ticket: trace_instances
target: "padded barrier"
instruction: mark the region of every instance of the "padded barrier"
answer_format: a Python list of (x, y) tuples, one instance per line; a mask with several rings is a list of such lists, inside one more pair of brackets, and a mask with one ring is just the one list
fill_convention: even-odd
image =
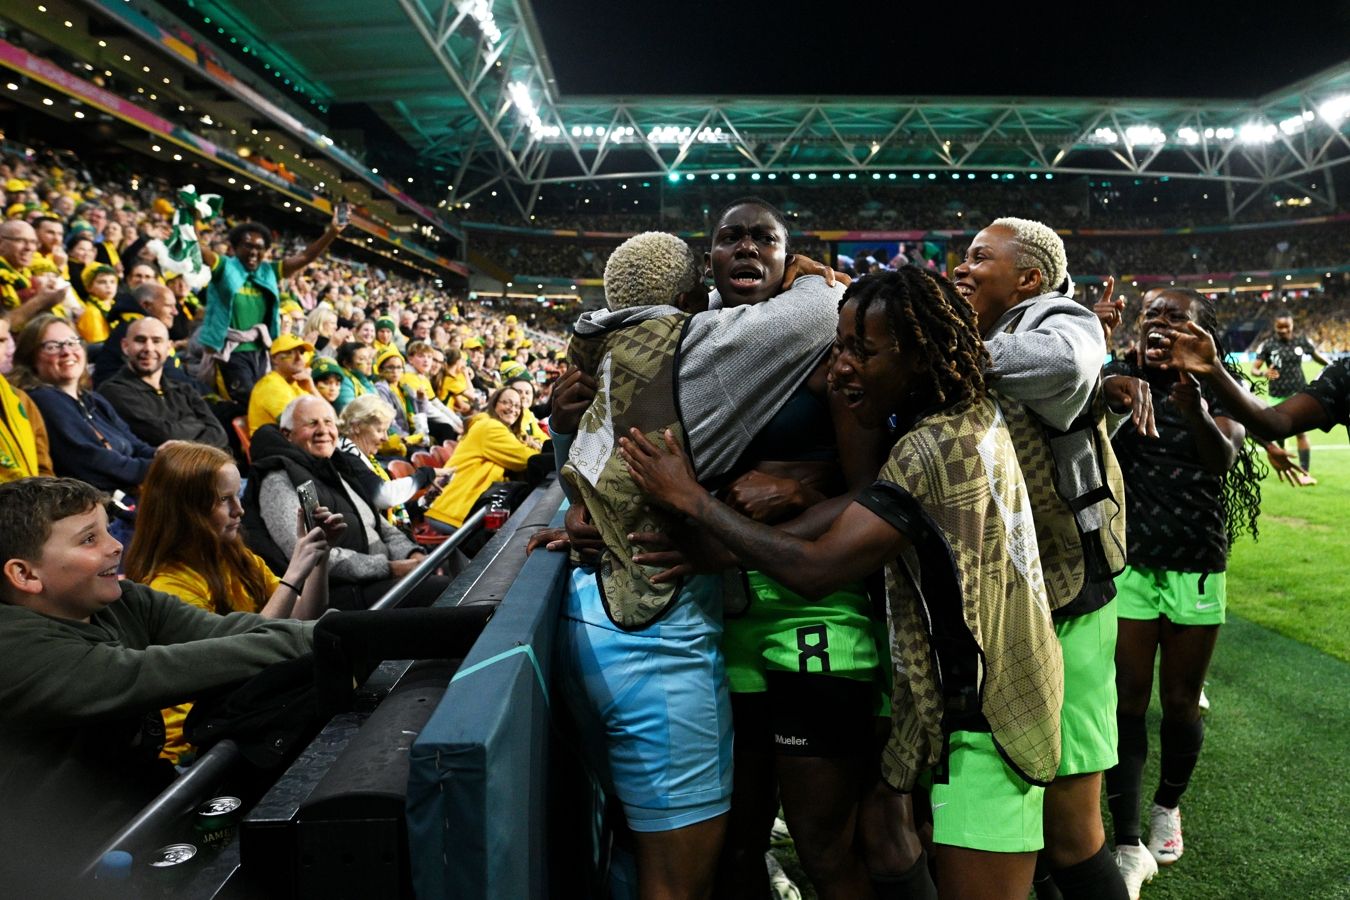
[(539, 551), (532, 553), (411, 749), (407, 800), (407, 819), (414, 890), (418, 898), (543, 898), (549, 896), (550, 853), (549, 778), (552, 735), (549, 690), (555, 634), (565, 584), (566, 554)]

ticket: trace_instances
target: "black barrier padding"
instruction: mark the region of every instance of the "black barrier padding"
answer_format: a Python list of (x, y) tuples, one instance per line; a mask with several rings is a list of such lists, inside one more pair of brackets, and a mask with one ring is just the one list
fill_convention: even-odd
[(298, 896), (381, 898), (406, 896), (410, 891), (404, 806), (408, 767), (408, 750), (444, 692), (445, 683), (430, 683), (393, 693), (372, 714), (301, 807), (296, 822)]
[(327, 614), (320, 619), (314, 631), (315, 660), (321, 712), (327, 717), (349, 708), (354, 694), (353, 679), (363, 680), (375, 665), (386, 659), (444, 659), (465, 657), (495, 610), (485, 606), (463, 607), (337, 612)]

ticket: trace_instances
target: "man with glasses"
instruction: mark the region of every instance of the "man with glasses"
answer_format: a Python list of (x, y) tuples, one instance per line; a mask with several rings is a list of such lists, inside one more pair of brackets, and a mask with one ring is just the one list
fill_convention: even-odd
[(281, 300), (280, 281), (297, 273), (318, 259), (343, 229), (335, 216), (322, 235), (298, 254), (275, 261), (266, 261), (271, 241), (271, 231), (259, 224), (247, 221), (229, 231), (228, 240), (233, 256), (222, 256), (203, 245), (201, 249), (203, 261), (211, 268), (212, 280), (207, 289), (205, 310), (198, 340), (217, 364), (217, 387), (223, 389), (232, 401), (241, 406), (248, 403), (250, 393), (269, 367), (268, 345), (282, 334), (280, 310)]
[(37, 236), (32, 226), (22, 220), (12, 219), (0, 224), (0, 312), (8, 319), (13, 330), (18, 331), (30, 319), (53, 308), (65, 298), (66, 286), (53, 287), (50, 281), (32, 273), (31, 268), (38, 246)]

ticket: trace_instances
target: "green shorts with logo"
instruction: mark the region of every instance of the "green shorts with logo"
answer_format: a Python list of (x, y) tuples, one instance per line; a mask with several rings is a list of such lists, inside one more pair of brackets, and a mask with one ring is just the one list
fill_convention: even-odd
[(1115, 680), (1115, 650), (1117, 634), (1117, 604), (1114, 600), (1095, 612), (1054, 622), (1061, 649), (1064, 669), (1064, 695), (1061, 716), (1061, 760), (1056, 775), (1063, 776), (1106, 771), (1117, 763), (1117, 698)]
[(759, 572), (752, 571), (745, 573), (752, 597), (745, 614), (725, 619), (723, 645), (732, 693), (754, 693), (766, 691), (766, 671), (827, 675), (861, 681), (877, 680), (886, 642), (878, 640), (878, 624), (870, 614), (871, 601), (861, 583), (812, 601), (801, 597)]
[(1226, 572), (1183, 572), (1128, 565), (1115, 579), (1119, 618), (1149, 621), (1164, 617), (1175, 624), (1195, 626), (1222, 625), (1226, 620)]
[(1038, 851), (1043, 848), (1043, 805), (1045, 789), (1022, 780), (1007, 764), (999, 753), (989, 733), (957, 731), (950, 735), (947, 783), (931, 783), (931, 773), (921, 779), (929, 787), (933, 821), (933, 842), (940, 844), (990, 852), (1013, 853)]

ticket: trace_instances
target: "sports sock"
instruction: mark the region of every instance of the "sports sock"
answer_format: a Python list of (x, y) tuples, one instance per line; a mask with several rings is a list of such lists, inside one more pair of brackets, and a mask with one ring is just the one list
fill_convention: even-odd
[(1140, 841), (1140, 799), (1142, 774), (1148, 751), (1148, 737), (1145, 717), (1118, 713), (1118, 764), (1105, 772), (1108, 809), (1111, 814), (1116, 845), (1138, 845)]
[(1164, 719), (1161, 724), (1160, 735), (1160, 782), (1154, 797), (1154, 802), (1166, 808), (1175, 808), (1188, 785), (1202, 746), (1204, 737), (1203, 720), (1197, 718), (1194, 722), (1175, 722)]
[(922, 852), (909, 870), (897, 876), (885, 876), (871, 875), (870, 880), (876, 900), (937, 900), (938, 894), (928, 867), (926, 852)]
[(1300, 466), (1306, 471), (1310, 471), (1310, 458), (1311, 454), (1310, 449), (1299, 449), (1298, 454)]
[(1128, 894), (1118, 866), (1104, 843), (1094, 855), (1083, 861), (1068, 867), (1052, 871), (1052, 877), (1064, 900), (1128, 900)]
[(1036, 900), (1065, 900), (1055, 882), (1048, 861), (1042, 852), (1037, 857), (1033, 880), (1033, 888)]

